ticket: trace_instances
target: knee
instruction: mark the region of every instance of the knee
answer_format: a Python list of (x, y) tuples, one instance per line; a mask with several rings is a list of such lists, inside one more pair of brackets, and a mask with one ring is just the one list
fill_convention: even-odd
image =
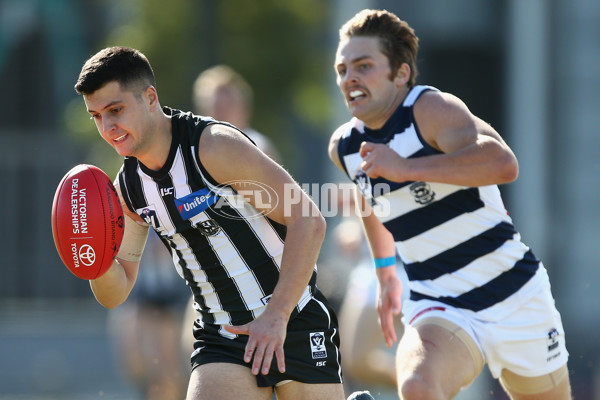
[(433, 400), (444, 399), (443, 393), (435, 382), (430, 382), (416, 374), (402, 378), (399, 378), (398, 387), (399, 395), (402, 400), (413, 400), (417, 399), (422, 400)]

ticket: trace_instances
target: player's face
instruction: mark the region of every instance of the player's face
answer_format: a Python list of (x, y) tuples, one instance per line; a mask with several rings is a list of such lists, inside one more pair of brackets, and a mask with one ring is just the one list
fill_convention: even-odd
[(146, 129), (149, 120), (145, 93), (140, 97), (129, 91), (122, 90), (119, 82), (110, 82), (92, 94), (83, 96), (88, 111), (92, 116), (99, 132), (105, 141), (111, 145), (120, 156), (135, 156), (145, 148), (143, 133)]
[(391, 78), (391, 71), (388, 58), (380, 50), (379, 39), (375, 37), (364, 37), (358, 36), (339, 42), (334, 66), (337, 76), (337, 83), (344, 97), (347, 106), (352, 115), (363, 121), (367, 127), (375, 129), (382, 127), (385, 122), (392, 114), (402, 100), (402, 94), (400, 90), (405, 82), (397, 77)]

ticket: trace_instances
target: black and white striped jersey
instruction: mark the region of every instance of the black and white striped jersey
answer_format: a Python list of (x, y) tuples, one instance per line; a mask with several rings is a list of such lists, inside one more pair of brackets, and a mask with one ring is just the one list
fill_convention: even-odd
[[(413, 105), (423, 92), (437, 89), (427, 86), (415, 86), (409, 93), (404, 101), (380, 130), (369, 130), (357, 117), (338, 128), (335, 135), (340, 135), (338, 154), (346, 173), (355, 183), (372, 206), (374, 212), (392, 234), (409, 278), (410, 296), (412, 300), (433, 299), (457, 307), (479, 312), (503, 301), (523, 287), (543, 266), (528, 247), (522, 243), (504, 206), (498, 186), (469, 187), (429, 182), (393, 182), (382, 178), (370, 179), (360, 168), (361, 160), (359, 151), (362, 141), (386, 144), (404, 158), (421, 157), (439, 153), (422, 138), (413, 115)], [(536, 291), (536, 284), (527, 287)]]
[[(185, 279), (194, 296), (196, 310), (200, 315), (200, 325), (207, 331), (230, 337), (235, 337), (220, 327), (224, 324), (240, 325), (250, 322), (263, 312), (278, 281), (286, 229), (281, 225), (261, 214), (229, 186), (217, 183), (206, 171), (198, 157), (198, 146), (201, 133), (209, 124), (221, 123), (212, 119), (165, 108), (165, 112), (172, 116), (172, 130), (173, 138), (168, 158), (164, 166), (158, 171), (149, 170), (135, 158), (126, 157), (118, 175), (119, 183), (125, 201), (129, 209), (141, 216), (157, 233), (170, 252), (179, 275)], [(292, 317), (310, 300), (315, 289), (316, 267), (315, 271)]]

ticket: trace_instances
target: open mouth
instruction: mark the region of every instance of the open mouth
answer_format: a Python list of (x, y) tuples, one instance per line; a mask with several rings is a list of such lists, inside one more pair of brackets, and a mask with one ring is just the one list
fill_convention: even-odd
[(353, 90), (348, 93), (348, 100), (351, 102), (353, 102), (359, 99), (366, 97), (366, 95), (364, 91), (357, 89)]
[(126, 133), (118, 137), (113, 139), (113, 141), (118, 143), (119, 142), (123, 141), (126, 137), (127, 135)]

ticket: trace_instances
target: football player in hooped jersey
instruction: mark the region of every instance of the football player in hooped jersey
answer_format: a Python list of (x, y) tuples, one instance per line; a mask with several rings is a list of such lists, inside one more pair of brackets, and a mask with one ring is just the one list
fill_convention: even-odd
[[(102, 50), (85, 62), (75, 87), (83, 99), (101, 135), (125, 161), (115, 181), (126, 215), (125, 234), (117, 257), (106, 274), (90, 282), (95, 297), (105, 307), (114, 308), (126, 300), (135, 282), (149, 226), (153, 228), (170, 251), (176, 268), (193, 292), (197, 317), (194, 327), (195, 341), (187, 399), (270, 399), (275, 390), (279, 399), (343, 399), (336, 316), (316, 286), (316, 262), (325, 231), (325, 222), (315, 205), (284, 169), (267, 157), (240, 131), (231, 125), (160, 106), (152, 69), (146, 57), (137, 50), (123, 47), (110, 47)], [(283, 202), (290, 197), (295, 202)]]
[(409, 278), (410, 297), (402, 306), (406, 330), (399, 343), (397, 355), (398, 390), (402, 399), (450, 399), (479, 374), (485, 362), (512, 399), (567, 399), (571, 397), (564, 332), (560, 316), (555, 307), (546, 270), (541, 262), (521, 240), (504, 208), (497, 185), (517, 179), (518, 163), (512, 151), (492, 127), (471, 113), (459, 98), (431, 87), (416, 85), (418, 40), (412, 28), (392, 13), (382, 10), (362, 10), (342, 26), (334, 65), (338, 85), (353, 118), (335, 131), (330, 140), (329, 153), (333, 162), (355, 182), (362, 208), (364, 228), (370, 245), (380, 286), (378, 310), (382, 329), (388, 345), (397, 340), (392, 320), (400, 311), (401, 284), (395, 273), (394, 262), (396, 251), (400, 255)]

